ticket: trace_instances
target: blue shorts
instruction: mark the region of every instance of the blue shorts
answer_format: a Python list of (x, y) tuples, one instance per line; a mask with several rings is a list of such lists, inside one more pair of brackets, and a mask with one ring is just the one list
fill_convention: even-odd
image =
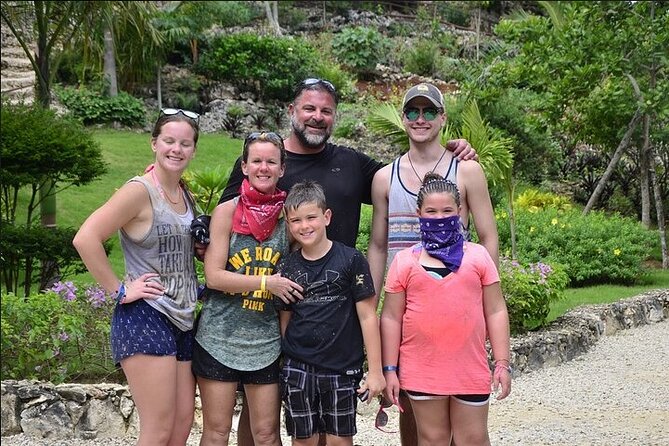
[(160, 356), (176, 356), (177, 361), (191, 361), (194, 341), (194, 330), (182, 331), (163, 314), (149, 305), (142, 299), (126, 304), (117, 304), (112, 315), (111, 328), (111, 344), (113, 360), (118, 365), (121, 360), (136, 354), (142, 354)]
[(361, 376), (349, 376), (329, 371), (325, 371), (286, 357), (282, 372), (283, 387), (282, 392), (285, 407), (286, 427), (289, 436), (299, 439), (306, 439), (323, 432), (340, 437), (351, 437), (357, 433), (356, 424), (357, 391)]

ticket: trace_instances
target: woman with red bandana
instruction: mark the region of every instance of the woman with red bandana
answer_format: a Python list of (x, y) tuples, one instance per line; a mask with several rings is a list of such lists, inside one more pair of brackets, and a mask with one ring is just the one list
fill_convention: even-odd
[(193, 356), (193, 372), (197, 378), (202, 403), (203, 423), (201, 445), (228, 444), (238, 385), (243, 385), (250, 409), (251, 431), (256, 445), (280, 445), (280, 427), (279, 358), (281, 350), (278, 316), (273, 305), (273, 294), (289, 303), (301, 297), (302, 288), (296, 283), (274, 273), (279, 259), (289, 251), (289, 242), (283, 210), (286, 193), (275, 186), (285, 171), (285, 150), (281, 136), (271, 133), (251, 133), (244, 142), (241, 165), (245, 178), (241, 184), (239, 197), (218, 205), (212, 214), (210, 226), (210, 244), (203, 259), (208, 292), (199, 319)]

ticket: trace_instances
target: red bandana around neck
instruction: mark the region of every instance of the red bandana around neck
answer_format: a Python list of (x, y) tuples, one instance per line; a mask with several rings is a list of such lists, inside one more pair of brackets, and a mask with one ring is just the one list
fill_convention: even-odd
[(264, 194), (258, 191), (250, 185), (248, 179), (244, 179), (240, 188), (240, 198), (237, 204), (233, 217), (233, 231), (242, 234), (251, 235), (257, 240), (261, 242), (265, 240), (272, 234), (282, 210), (285, 202), (286, 192), (276, 189), (273, 194)]

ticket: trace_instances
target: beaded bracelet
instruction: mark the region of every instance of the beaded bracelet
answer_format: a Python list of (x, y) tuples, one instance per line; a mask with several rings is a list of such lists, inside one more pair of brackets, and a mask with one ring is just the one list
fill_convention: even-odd
[(399, 369), (399, 367), (397, 366), (387, 365), (389, 366), (383, 366), (382, 369), (383, 372), (398, 371)]

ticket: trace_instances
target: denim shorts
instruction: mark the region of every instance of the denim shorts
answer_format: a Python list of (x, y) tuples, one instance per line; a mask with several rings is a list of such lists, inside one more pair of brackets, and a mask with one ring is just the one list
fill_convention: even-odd
[(113, 360), (118, 365), (121, 360), (136, 354), (142, 354), (160, 356), (176, 356), (177, 361), (191, 361), (194, 341), (194, 330), (182, 331), (163, 314), (146, 303), (142, 298), (131, 303), (125, 304), (117, 304), (112, 315), (111, 328), (111, 344)]
[(351, 437), (357, 433), (356, 424), (357, 391), (361, 376), (349, 376), (329, 371), (320, 370), (314, 367), (286, 357), (282, 372), (283, 387), (282, 392), (285, 407), (286, 427), (288, 435), (300, 439), (305, 439), (319, 433), (325, 433), (341, 437)]

